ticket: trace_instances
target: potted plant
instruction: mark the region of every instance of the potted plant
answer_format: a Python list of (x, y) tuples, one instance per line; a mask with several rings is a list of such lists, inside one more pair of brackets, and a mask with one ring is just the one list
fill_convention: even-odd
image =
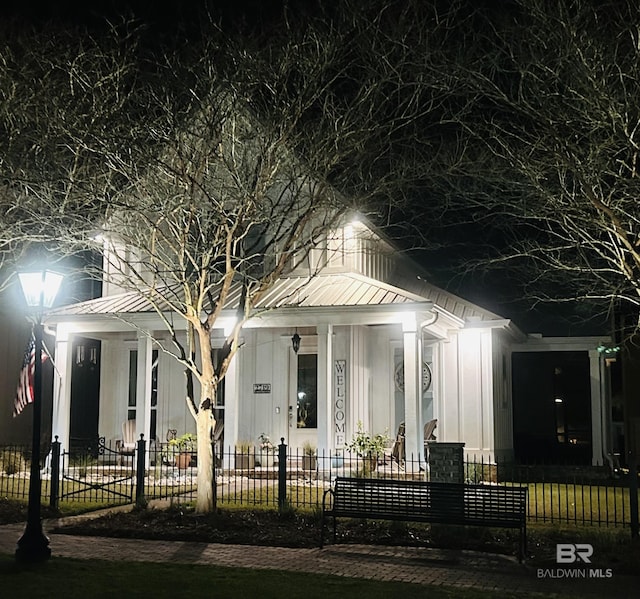
[(271, 441), (269, 436), (264, 433), (261, 433), (258, 438), (259, 442), (259, 462), (262, 467), (273, 467), (275, 463), (275, 457), (276, 447)]
[(302, 464), (303, 470), (315, 470), (317, 466), (317, 461), (316, 448), (310, 441), (304, 441), (302, 449), (303, 449)]
[(169, 447), (173, 452), (175, 465), (180, 469), (184, 470), (190, 466), (193, 452), (196, 451), (196, 443), (197, 439), (195, 435), (191, 433), (185, 433), (184, 435), (170, 440), (169, 443)]
[(251, 469), (255, 468), (255, 448), (252, 441), (240, 440), (236, 442), (235, 449), (235, 469)]
[(382, 455), (390, 440), (387, 433), (371, 435), (369, 432), (363, 430), (362, 422), (358, 420), (357, 430), (352, 440), (346, 445), (346, 449), (356, 454), (363, 462), (362, 474), (368, 474), (376, 469), (379, 457)]

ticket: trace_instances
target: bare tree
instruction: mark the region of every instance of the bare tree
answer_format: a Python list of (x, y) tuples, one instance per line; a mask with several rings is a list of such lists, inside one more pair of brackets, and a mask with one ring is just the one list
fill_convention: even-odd
[[(1, 224), (0, 245), (0, 290), (12, 283), (16, 263), (43, 252), (50, 259), (61, 259), (86, 247), (82, 232), (90, 231), (101, 218), (104, 208), (95, 193), (104, 193), (112, 186), (114, 174), (104, 167), (103, 156), (95, 148), (140, 141), (144, 144), (149, 137), (129, 139), (128, 122), (118, 116), (130, 110), (138, 74), (139, 30), (130, 22), (108, 27), (109, 33), (93, 37), (83, 30), (66, 28), (53, 24), (43, 30), (28, 29), (16, 22), (4, 22), (0, 35), (0, 201)], [(71, 229), (78, 233), (71, 245), (62, 247), (56, 242), (63, 233), (69, 241)]]
[(457, 124), (449, 149), (450, 160), (439, 189), (449, 225), (466, 232), (475, 231), (484, 255), (474, 264), (498, 266), (526, 283), (524, 293), (533, 301), (582, 302), (635, 315), (631, 330), (637, 326), (640, 284), (638, 150), (640, 117), (637, 100), (640, 90), (640, 15), (634, 2), (548, 2), (533, 0), (506, 2), (499, 11), (479, 8), (458, 13), (457, 23), (451, 22), (451, 44), (434, 60), (442, 65), (442, 83), (451, 90), (451, 120)]
[[(238, 333), (274, 283), (315, 247), (349, 210), (358, 209), (382, 223), (395, 211), (417, 175), (431, 166), (426, 149), (408, 151), (427, 115), (437, 115), (440, 102), (415, 75), (429, 42), (409, 7), (367, 14), (353, 10), (320, 19), (286, 19), (268, 36), (231, 38), (215, 27), (181, 45), (142, 44), (126, 24), (112, 29), (113, 44), (85, 37), (80, 48), (65, 40), (63, 53), (32, 51), (29, 76), (52, 71), (45, 97), (30, 96), (39, 118), (18, 110), (34, 145), (3, 150), (6, 196), (20, 228), (13, 238), (23, 245), (36, 242), (65, 253), (95, 247), (96, 233), (104, 245), (106, 282), (143, 297), (157, 312), (169, 332), (174, 346), (159, 345), (184, 365), (187, 376), (186, 399), (198, 429), (198, 511), (212, 509), (212, 440), (216, 390), (238, 348)], [(236, 311), (219, 354), (214, 361), (210, 335), (228, 309)], [(16, 83), (16, 64), (4, 74), (6, 81)], [(4, 112), (8, 129), (17, 129)], [(23, 93), (17, 84), (16, 102)]]

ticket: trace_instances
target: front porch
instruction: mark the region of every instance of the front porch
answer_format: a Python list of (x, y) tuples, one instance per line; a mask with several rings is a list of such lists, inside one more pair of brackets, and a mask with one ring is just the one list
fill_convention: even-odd
[[(334, 306), (284, 306), (260, 314), (244, 325), (240, 340), (241, 347), (218, 390), (215, 401), (216, 419), (224, 423), (219, 428), (223, 445), (230, 447), (247, 443), (256, 444), (261, 433), (275, 439), (284, 437), (288, 445), (301, 448), (307, 443), (319, 451), (339, 450), (351, 438), (359, 421), (372, 430), (394, 432), (400, 422), (405, 422), (407, 451), (421, 455), (423, 425), (437, 410), (434, 400), (442, 368), (438, 363), (437, 345), (442, 339), (445, 324), (461, 324), (453, 318), (433, 311), (433, 304), (407, 292), (384, 305), (362, 303)], [(122, 297), (115, 317), (112, 297), (91, 301), (91, 308), (69, 307), (50, 317), (57, 327), (56, 360), (59, 379), (54, 389), (53, 432), (66, 447), (71, 447), (75, 370), (83, 340), (95, 340), (99, 345), (99, 393), (91, 400), (96, 402), (97, 417), (95, 436), (102, 435), (111, 442), (121, 439), (123, 422), (134, 420), (136, 434), (160, 443), (167, 431), (194, 432), (194, 423), (184, 401), (185, 389), (182, 368), (168, 352), (170, 340), (161, 330), (162, 320), (150, 310), (122, 312)], [(300, 395), (308, 392), (313, 401), (313, 422), (303, 416)], [(224, 328), (213, 330), (211, 340), (214, 355), (225, 339)], [(303, 361), (309, 362), (306, 372), (313, 389), (302, 390)], [(300, 348), (295, 352), (290, 341), (294, 334), (300, 335)], [(223, 315), (219, 323), (225, 325), (227, 316)], [(425, 388), (425, 373), (430, 379)]]

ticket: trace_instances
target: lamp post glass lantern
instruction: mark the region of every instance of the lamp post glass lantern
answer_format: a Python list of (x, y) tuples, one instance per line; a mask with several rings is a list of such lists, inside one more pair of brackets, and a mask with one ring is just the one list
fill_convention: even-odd
[(18, 273), (20, 284), (28, 306), (35, 309), (33, 325), (34, 351), (33, 401), (32, 448), (27, 521), (23, 536), (18, 540), (15, 555), (17, 560), (32, 562), (47, 560), (51, 554), (49, 542), (42, 529), (41, 514), (40, 444), (40, 438), (42, 403), (42, 339), (43, 335), (42, 310), (52, 306), (63, 279), (61, 274), (45, 270), (43, 271)]
[[(18, 274), (22, 291), (25, 297), (27, 305), (32, 308), (51, 308), (60, 288), (64, 276), (59, 273), (45, 270), (46, 271), (22, 272)], [(40, 318), (41, 314), (37, 316)]]

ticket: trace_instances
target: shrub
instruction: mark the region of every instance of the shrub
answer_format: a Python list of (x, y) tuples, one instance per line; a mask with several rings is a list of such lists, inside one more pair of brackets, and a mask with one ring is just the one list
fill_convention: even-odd
[(0, 452), (0, 471), (9, 476), (28, 470), (27, 462), (21, 452), (14, 449), (2, 449)]
[(390, 439), (386, 433), (373, 435), (363, 430), (361, 421), (358, 421), (357, 430), (351, 442), (346, 445), (346, 449), (355, 453), (362, 458), (368, 458), (376, 456), (383, 453)]

